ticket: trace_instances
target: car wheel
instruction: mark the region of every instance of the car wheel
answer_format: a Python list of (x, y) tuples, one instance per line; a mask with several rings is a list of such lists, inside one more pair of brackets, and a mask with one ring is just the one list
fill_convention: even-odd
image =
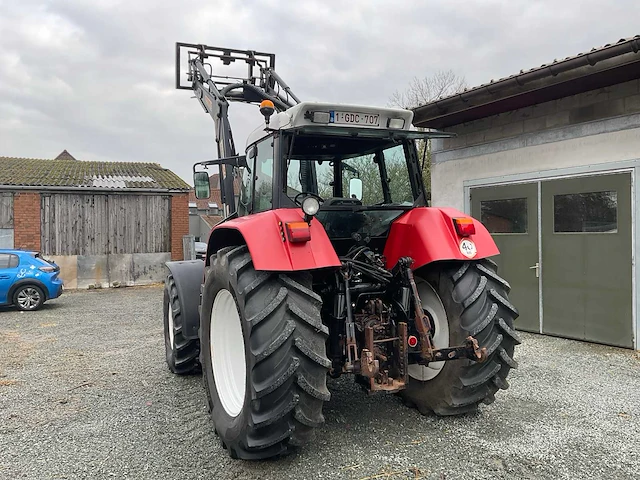
[(45, 298), (43, 291), (40, 287), (33, 285), (23, 285), (18, 288), (14, 294), (13, 298), (13, 302), (16, 308), (22, 311), (33, 311), (39, 309), (44, 302)]

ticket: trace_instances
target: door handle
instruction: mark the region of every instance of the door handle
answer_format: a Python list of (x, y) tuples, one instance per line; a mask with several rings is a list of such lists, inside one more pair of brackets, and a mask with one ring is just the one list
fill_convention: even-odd
[(0, 279), (10, 279), (10, 276), (8, 275), (2, 274), (4, 275), (0, 275)]
[(529, 267), (529, 269), (535, 269), (536, 278), (539, 278), (539, 270), (540, 266), (538, 262), (536, 262), (536, 264), (532, 266)]

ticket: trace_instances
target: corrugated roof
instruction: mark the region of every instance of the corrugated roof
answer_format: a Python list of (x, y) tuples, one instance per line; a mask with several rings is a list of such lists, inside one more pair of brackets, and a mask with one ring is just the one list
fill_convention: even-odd
[(413, 109), (415, 126), (440, 129), (460, 124), (577, 94), (629, 81), (640, 77), (640, 34), (614, 43), (595, 48), (586, 53), (582, 53), (546, 64), (480, 85), (430, 102)]
[(155, 163), (131, 162), (111, 162), (81, 161), (68, 159), (54, 160), (26, 158), (0, 157), (0, 185), (7, 186), (54, 187), (83, 187), (95, 189), (123, 189), (158, 190), (189, 190), (190, 186), (177, 175)]
[(521, 75), (534, 72), (540, 70), (548, 69), (553, 70), (553, 65), (582, 57), (587, 57), (594, 54), (616, 46), (617, 45), (635, 40), (640, 40), (640, 35), (636, 35), (631, 37), (623, 38), (614, 43), (609, 43), (599, 47), (592, 48), (589, 52), (581, 53), (561, 59), (554, 59), (552, 62), (540, 65), (541, 66), (531, 68), (527, 70), (523, 69), (517, 73), (512, 75), (496, 79), (491, 79), (490, 81), (471, 88), (466, 88), (459, 92), (433, 100), (433, 102), (444, 100), (448, 98), (457, 97), (466, 92), (470, 92), (487, 87), (494, 84), (515, 78)]

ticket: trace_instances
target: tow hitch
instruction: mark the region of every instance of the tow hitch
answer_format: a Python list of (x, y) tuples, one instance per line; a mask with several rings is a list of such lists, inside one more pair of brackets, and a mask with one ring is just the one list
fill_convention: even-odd
[(420, 337), (420, 357), (418, 364), (427, 365), (431, 362), (453, 360), (465, 358), (481, 363), (487, 359), (486, 348), (480, 349), (477, 340), (471, 336), (467, 337), (463, 345), (439, 349), (435, 349), (433, 345), (432, 336), (433, 327), (430, 319), (423, 309), (414, 278), (410, 266), (413, 262), (412, 257), (401, 257), (394, 268), (394, 273), (404, 277), (404, 281), (410, 290), (410, 294), (413, 300), (415, 324)]

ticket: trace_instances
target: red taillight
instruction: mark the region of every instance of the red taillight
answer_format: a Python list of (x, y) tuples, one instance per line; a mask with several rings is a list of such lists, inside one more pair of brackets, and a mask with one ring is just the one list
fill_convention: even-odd
[(290, 222), (285, 224), (288, 240), (293, 243), (307, 242), (311, 239), (310, 226), (305, 222)]
[(453, 219), (456, 230), (459, 236), (466, 237), (470, 236), (475, 234), (475, 226), (472, 218), (464, 217), (459, 218), (455, 218)]
[(410, 335), (407, 340), (409, 347), (413, 348), (417, 346), (418, 342), (418, 340), (416, 336), (412, 335)]

